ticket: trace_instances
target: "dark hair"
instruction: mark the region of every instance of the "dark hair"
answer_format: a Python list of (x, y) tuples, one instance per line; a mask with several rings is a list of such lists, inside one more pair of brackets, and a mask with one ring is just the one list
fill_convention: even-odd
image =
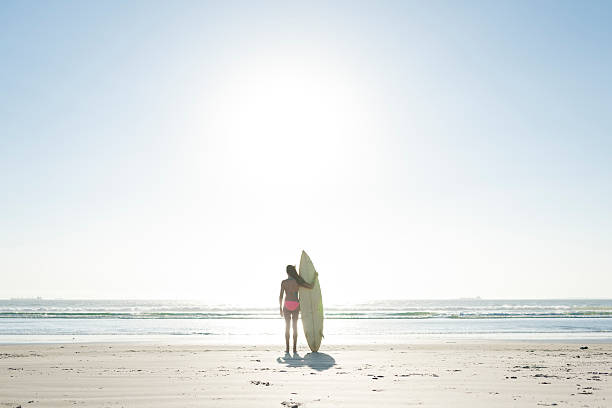
[(287, 274), (291, 277), (296, 280), (299, 285), (302, 285), (307, 284), (305, 280), (300, 276), (298, 274), (294, 265), (287, 265), (286, 270)]

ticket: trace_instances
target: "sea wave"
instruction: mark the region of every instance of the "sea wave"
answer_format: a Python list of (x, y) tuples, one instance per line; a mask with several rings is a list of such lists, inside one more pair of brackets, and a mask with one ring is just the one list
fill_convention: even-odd
[[(325, 318), (334, 320), (391, 319), (502, 319), (527, 318), (612, 318), (612, 300), (575, 299), (563, 300), (503, 300), (459, 299), (457, 300), (389, 300), (349, 305), (333, 305), (325, 308)], [(53, 300), (37, 299), (32, 300), (14, 299), (0, 301), (0, 319), (197, 319), (278, 319), (278, 307), (251, 307), (228, 305), (208, 305), (196, 302), (178, 301), (104, 300)]]
[[(473, 313), (447, 313), (425, 312), (390, 312), (384, 313), (376, 312), (366, 313), (344, 312), (331, 312), (325, 313), (325, 319), (434, 319), (438, 318), (453, 319), (501, 319), (526, 318), (612, 318), (612, 311), (574, 311), (562, 313), (537, 313), (533, 312), (527, 313), (501, 313), (495, 312)], [(278, 319), (278, 312), (260, 313), (173, 313), (169, 312), (159, 313), (110, 313), (88, 312), (23, 312), (0, 312), (0, 319)]]

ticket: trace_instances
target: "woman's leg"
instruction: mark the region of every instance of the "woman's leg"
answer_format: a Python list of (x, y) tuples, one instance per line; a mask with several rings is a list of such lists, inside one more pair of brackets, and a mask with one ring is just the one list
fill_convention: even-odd
[(291, 313), (292, 318), (293, 334), (293, 352), (296, 353), (297, 351), (297, 338), (298, 334), (297, 329), (297, 323), (299, 315), (299, 309)]
[(289, 312), (285, 309), (283, 309), (283, 312), (285, 320), (286, 325), (285, 332), (286, 348), (285, 352), (289, 354), (289, 345), (290, 329), (290, 325), (291, 317), (292, 313)]

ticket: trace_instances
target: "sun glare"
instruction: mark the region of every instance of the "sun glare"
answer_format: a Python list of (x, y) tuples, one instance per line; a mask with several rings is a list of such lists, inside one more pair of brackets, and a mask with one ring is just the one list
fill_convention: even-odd
[[(323, 178), (331, 174), (339, 175), (349, 164), (343, 152), (351, 151), (353, 158), (360, 156), (355, 150), (365, 136), (364, 120), (367, 116), (366, 100), (362, 87), (355, 83), (354, 73), (343, 70), (331, 63), (319, 60), (317, 65), (311, 58), (259, 58), (241, 63), (237, 69), (228, 71), (215, 92), (214, 103), (209, 119), (207, 133), (218, 141), (217, 147), (223, 150), (223, 156), (231, 158), (228, 164), (233, 168), (249, 169), (242, 176), (248, 181), (256, 180), (278, 184), (284, 184)], [(316, 166), (312, 166), (312, 157), (317, 157)]]

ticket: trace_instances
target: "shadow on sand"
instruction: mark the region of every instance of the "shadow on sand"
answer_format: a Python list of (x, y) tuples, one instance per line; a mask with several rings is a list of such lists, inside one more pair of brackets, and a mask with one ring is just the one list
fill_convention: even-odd
[(318, 371), (323, 371), (328, 369), (335, 365), (335, 361), (334, 358), (327, 354), (318, 352), (312, 352), (314, 353), (309, 353), (302, 357), (297, 353), (292, 355), (287, 353), (282, 357), (277, 357), (277, 363), (286, 365), (288, 367), (302, 367), (307, 366)]

